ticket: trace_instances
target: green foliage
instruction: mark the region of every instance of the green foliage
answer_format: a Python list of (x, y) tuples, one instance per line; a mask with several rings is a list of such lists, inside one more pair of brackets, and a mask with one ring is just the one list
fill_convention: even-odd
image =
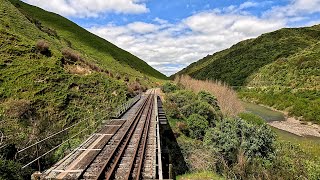
[(213, 124), (216, 120), (220, 120), (220, 113), (215, 111), (215, 110), (211, 105), (206, 102), (200, 101), (201, 100), (197, 100), (192, 103), (193, 104), (186, 105), (180, 108), (180, 113), (181, 113), (183, 117), (187, 118), (193, 114), (198, 114), (205, 118), (208, 122), (210, 126), (213, 126)]
[(172, 83), (168, 82), (166, 82), (166, 83), (162, 85), (161, 90), (165, 93), (169, 93), (174, 92), (179, 89), (178, 86)]
[(225, 180), (225, 178), (224, 178), (218, 174), (211, 171), (203, 171), (201, 172), (189, 173), (182, 175), (178, 176), (177, 179), (178, 180), (191, 180), (196, 179), (201, 180), (199, 179), (204, 180)]
[(205, 131), (209, 128), (209, 124), (206, 118), (205, 118), (198, 114), (191, 114), (186, 120), (188, 127), (189, 132), (189, 136), (192, 138), (202, 140), (205, 134)]
[[(219, 108), (217, 98), (208, 92), (206, 91), (200, 91), (198, 94), (199, 100), (204, 101), (211, 105), (211, 106), (215, 108)], [(219, 110), (221, 109), (217, 109), (215, 110)]]
[(206, 133), (204, 140), (204, 144), (217, 150), (217, 152), (221, 153), (227, 162), (232, 163), (230, 164), (237, 162), (237, 156), (241, 148), (247, 157), (251, 158), (256, 157), (268, 157), (272, 153), (274, 149), (273, 144), (275, 140), (275, 135), (267, 125), (263, 125), (259, 126), (252, 125), (240, 119), (225, 119), (216, 123), (216, 127), (209, 129)]
[(319, 161), (319, 157), (311, 157), (306, 154), (300, 147), (291, 143), (285, 142), (279, 142), (276, 147), (277, 151), (276, 150), (275, 156), (270, 159), (271, 163), (265, 163), (258, 165), (263, 167), (266, 171), (268, 171), (272, 179), (274, 179), (278, 177), (282, 177), (284, 179), (309, 179), (316, 180), (320, 178)]
[(258, 126), (266, 124), (264, 120), (261, 117), (251, 113), (241, 113), (237, 116), (240, 116), (238, 117), (246, 121), (247, 123), (255, 125), (260, 125)]
[(74, 23), (65, 18), (56, 14), (45, 11), (37, 7), (29, 5), (25, 3), (18, 0), (10, 0), (11, 3), (16, 6), (19, 11), (42, 31), (44, 30), (47, 35), (54, 34), (58, 34), (59, 40), (66, 39), (66, 46), (72, 43), (72, 48), (86, 55), (91, 57), (93, 62), (97, 63), (103, 68), (107, 68), (124, 74), (127, 73), (131, 75), (139, 75), (141, 76), (140, 72), (157, 78), (166, 79), (166, 76), (162, 74), (137, 57), (124, 50), (121, 49), (109, 42), (104, 39), (97, 36), (80, 27)]
[(54, 153), (53, 157), (52, 157), (56, 163), (59, 159), (62, 159), (66, 154), (64, 153), (74, 149), (80, 145), (82, 141), (81, 139), (70, 139), (72, 140), (68, 140), (70, 141), (65, 143), (57, 149)]
[(279, 90), (272, 89), (268, 90), (256, 89), (242, 89), (239, 94), (243, 98), (257, 101), (258, 103), (262, 103), (280, 110), (288, 111), (290, 115), (298, 117), (303, 116), (305, 120), (313, 121), (320, 124), (320, 92), (316, 90), (299, 90), (297, 91), (285, 88), (283, 88)]
[(30, 179), (32, 172), (32, 170), (27, 168), (25, 169), (21, 169), (21, 164), (15, 162), (10, 160), (7, 160), (0, 158), (0, 179), (3, 180), (17, 180)]
[[(217, 79), (234, 86), (241, 86), (246, 84), (250, 76), (257, 72), (261, 68), (282, 58), (286, 58), (290, 56), (298, 53), (315, 45), (320, 39), (320, 29), (318, 25), (313, 27), (290, 29), (283, 29), (262, 35), (255, 39), (246, 40), (239, 43), (226, 50), (208, 56), (197, 62), (192, 64), (177, 74), (187, 74), (197, 79), (210, 79), (214, 80)], [(308, 72), (310, 77), (310, 73), (315, 72), (318, 62), (314, 61), (311, 63), (302, 64), (306, 67), (314, 69)], [(283, 70), (285, 68), (282, 68), (277, 71)], [(282, 77), (278, 76), (278, 79)]]
[[(81, 123), (69, 131), (69, 136), (71, 137), (90, 125), (94, 128), (98, 126), (101, 121), (109, 118), (111, 112), (127, 99), (127, 84), (121, 80), (114, 79), (106, 72), (113, 71), (128, 75), (132, 79), (141, 78), (141, 83), (152, 82), (156, 79), (148, 75), (152, 74), (155, 76), (160, 75), (149, 67), (145, 63), (102, 39), (95, 36), (58, 15), (47, 12), (19, 1), (13, 1), (12, 5), (8, 0), (0, 0), (0, 77), (0, 130), (7, 138), (7, 142), (20, 149), (35, 142), (78, 122), (86, 117), (86, 123)], [(60, 51), (67, 46), (79, 55), (83, 60), (74, 62), (73, 66), (78, 66), (89, 69), (90, 73), (86, 74), (79, 74), (68, 72), (68, 66), (62, 62), (63, 55)], [(66, 133), (40, 144), (40, 155), (67, 139)], [(66, 146), (62, 146), (53, 157), (47, 156), (41, 159), (42, 163), (47, 165), (62, 157), (66, 150)], [(138, 63), (145, 71), (138, 72), (135, 67), (131, 67), (121, 58)], [(12, 159), (14, 149), (0, 152), (4, 157)], [(76, 140), (80, 141), (87, 134), (91, 133), (93, 129), (79, 135)], [(88, 64), (93, 64), (105, 71), (98, 71), (89, 67)], [(24, 160), (33, 158), (37, 153), (25, 152), (31, 155)], [(110, 55), (111, 51), (119, 55), (116, 61), (114, 56)], [(91, 45), (97, 43), (102, 49)], [(71, 141), (71, 145), (77, 145), (76, 141)], [(13, 5), (20, 4), (19, 10)], [(127, 55), (120, 56), (123, 51)]]
[(303, 116), (304, 119), (310, 121), (320, 121), (319, 111), (319, 100), (314, 100), (314, 94), (318, 94), (316, 99), (319, 99), (320, 77), (320, 60), (320, 44), (318, 43), (320, 39), (320, 24), (312, 27), (283, 29), (262, 35), (257, 38), (243, 41), (235, 45), (230, 48), (206, 57), (192, 64), (183, 70), (176, 75), (187, 74), (194, 78), (205, 80), (205, 79), (218, 80), (225, 82), (232, 86), (245, 86), (249, 87), (246, 94), (242, 94), (244, 98), (253, 98), (250, 100), (256, 100), (261, 103), (274, 107), (281, 110), (289, 109), (289, 114), (296, 116)]
[(219, 109), (220, 109), (217, 103), (211, 102), (211, 104), (210, 104), (206, 101), (211, 99), (209, 97), (213, 98), (213, 95), (212, 97), (208, 95), (206, 95), (207, 99), (202, 96), (202, 92), (200, 95), (196, 94), (191, 91), (181, 90), (180, 90), (173, 93), (167, 94), (166, 99), (166, 103), (164, 104), (166, 111), (166, 113), (169, 117), (177, 119), (186, 119), (193, 114), (197, 114), (207, 119), (209, 126), (213, 126), (214, 122), (221, 119), (222, 115)]

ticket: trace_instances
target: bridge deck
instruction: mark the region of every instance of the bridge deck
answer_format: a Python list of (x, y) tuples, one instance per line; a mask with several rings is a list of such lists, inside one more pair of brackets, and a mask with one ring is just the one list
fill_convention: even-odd
[[(102, 151), (107, 148), (106, 152), (115, 145), (111, 144), (120, 136), (128, 129), (131, 119), (133, 119), (137, 112), (144, 102), (147, 96), (148, 92), (143, 97), (124, 114), (120, 118), (122, 119), (113, 119), (104, 123), (102, 126), (102, 128), (88, 138), (78, 147), (72, 151), (72, 152), (49, 169), (42, 173), (41, 179), (77, 179), (82, 178), (87, 179), (89, 178), (85, 178), (86, 171), (96, 167), (92, 167), (98, 156), (100, 156)], [(156, 140), (156, 120), (155, 113), (152, 113), (152, 119), (150, 122), (150, 127), (148, 130), (149, 133), (147, 139), (146, 150), (144, 156), (144, 166), (141, 173), (143, 178), (152, 179), (156, 179), (156, 147), (157, 149)]]

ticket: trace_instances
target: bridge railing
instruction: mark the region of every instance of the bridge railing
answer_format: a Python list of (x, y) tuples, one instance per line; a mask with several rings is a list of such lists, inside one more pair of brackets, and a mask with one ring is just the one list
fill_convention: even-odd
[(119, 107), (118, 107), (116, 112), (114, 113), (113, 113), (112, 117), (115, 118), (119, 118), (121, 116), (130, 108), (137, 102), (141, 99), (141, 93), (139, 93), (139, 94), (125, 103), (123, 104)]
[[(139, 101), (141, 97), (141, 93), (135, 97), (129, 100), (116, 109), (111, 115), (108, 115), (98, 121), (94, 121), (94, 123), (89, 123), (87, 118), (83, 119), (76, 123), (62, 130), (52, 134), (45, 138), (40, 140), (17, 151), (16, 156), (16, 161), (20, 162), (28, 156), (31, 155), (26, 152), (33, 150), (31, 149), (35, 147), (36, 157), (36, 158), (31, 160), (25, 164), (24, 164), (22, 168), (26, 168), (34, 163), (38, 162), (38, 167), (40, 172), (41, 169), (40, 164), (40, 159), (44, 157), (53, 152), (63, 145), (67, 143), (69, 144), (69, 148), (71, 148), (70, 145), (70, 140), (80, 135), (86, 131), (89, 131), (98, 127), (98, 125), (106, 119), (110, 117), (110, 116), (118, 118), (119, 117), (124, 113), (138, 101)], [(43, 153), (44, 154), (39, 154), (39, 151), (41, 147), (40, 145), (45, 142), (51, 139), (51, 140), (62, 134), (63, 133), (67, 133), (67, 139), (63, 140), (62, 141), (62, 142), (55, 146), (50, 148), (50, 150)], [(80, 129), (76, 132), (70, 137), (69, 132), (71, 130), (76, 128), (77, 127), (83, 123), (87, 123), (84, 128)]]

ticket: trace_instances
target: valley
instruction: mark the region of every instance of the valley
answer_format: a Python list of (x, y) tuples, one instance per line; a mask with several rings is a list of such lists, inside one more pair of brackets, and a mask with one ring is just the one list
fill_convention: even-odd
[[(53, 0), (47, 2), (28, 0), (0, 0), (0, 180), (45, 179), (217, 179), (266, 180), (281, 179), (285, 180), (298, 179), (319, 180), (320, 173), (320, 25), (315, 24), (320, 11), (309, 11), (313, 16), (289, 21), (289, 17), (269, 17), (268, 11), (276, 11), (282, 6), (272, 6), (270, 2), (263, 5), (270, 10), (265, 10), (256, 2), (227, 2), (223, 3), (195, 1), (187, 5), (181, 2), (160, 3), (155, 1), (118, 0), (98, 1)], [(296, 12), (291, 9), (290, 13), (300, 16), (302, 12)], [(261, 15), (256, 15), (254, 9), (261, 11)], [(294, 5), (297, 0), (293, 0), (287, 7)], [(230, 5), (222, 7), (224, 3)]]

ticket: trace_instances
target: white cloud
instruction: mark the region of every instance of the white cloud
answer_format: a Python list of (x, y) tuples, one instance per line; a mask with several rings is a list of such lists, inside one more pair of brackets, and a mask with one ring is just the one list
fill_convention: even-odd
[(296, 21), (296, 17), (301, 18), (301, 16), (304, 16), (308, 14), (319, 13), (320, 11), (320, 0), (291, 0), (291, 1), (288, 5), (284, 6), (276, 6), (274, 7), (270, 10), (264, 13), (264, 17), (266, 17), (276, 19), (286, 19), (289, 21)]
[(52, 0), (48, 1), (32, 0), (23, 0), (26, 2), (33, 5), (43, 8), (47, 10), (52, 11), (65, 16), (89, 17), (97, 17), (100, 13), (109, 12), (122, 13), (131, 14), (144, 13), (149, 11), (145, 4), (140, 0)]
[(157, 30), (159, 28), (156, 25), (142, 22), (133, 22), (135, 23), (131, 23), (127, 25), (128, 28), (134, 32), (143, 34), (144, 33), (149, 33)]
[(217, 11), (212, 11), (208, 12), (202, 12), (186, 18), (175, 24), (171, 24), (166, 21), (161, 21), (157, 20), (153, 23), (149, 23), (137, 22), (122, 26), (118, 26), (111, 24), (101, 27), (93, 27), (88, 30), (110, 41), (136, 55), (146, 61), (158, 70), (168, 75), (172, 74), (193, 62), (207, 55), (226, 48), (242, 40), (255, 37), (262, 33), (272, 31), (280, 28), (284, 26), (284, 22), (263, 19), (248, 15), (228, 14), (217, 13)]

